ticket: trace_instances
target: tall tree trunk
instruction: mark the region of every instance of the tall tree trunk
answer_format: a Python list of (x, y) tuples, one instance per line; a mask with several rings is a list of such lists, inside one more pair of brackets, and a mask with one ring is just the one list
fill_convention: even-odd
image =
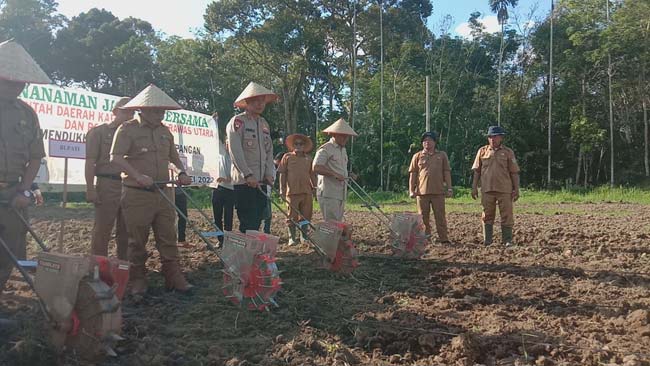
[[(462, 151), (461, 156), (465, 157), (466, 156), (466, 152), (467, 144), (466, 142), (468, 137), (468, 129), (464, 128)], [(466, 159), (462, 159), (461, 164), (461, 171), (467, 172), (469, 169), (464, 168), (466, 167)], [(468, 180), (469, 177), (468, 174), (463, 174), (463, 185), (467, 185), (471, 179), (471, 177), (469, 181)], [(474, 174), (472, 173), (468, 173), (472, 175)]]
[(645, 63), (642, 62), (640, 77), (639, 82), (639, 88), (641, 92), (642, 108), (643, 112), (644, 128), (644, 160), (645, 176), (650, 178), (650, 168), (649, 145), (649, 140), (648, 109), (648, 104), (650, 100), (647, 96), (645, 91), (646, 85), (646, 70)]
[(602, 165), (602, 161), (605, 154), (605, 148), (603, 145), (601, 148), (599, 160), (598, 164), (598, 168), (596, 178), (596, 183), (597, 181), (598, 183), (601, 170)]
[(290, 111), (290, 107), (287, 99), (289, 94), (288, 88), (284, 85), (282, 88), (282, 94), (283, 98), (282, 98), (284, 113), (284, 124), (285, 134), (288, 134), (289, 128), (289, 122), (291, 113)]
[(391, 180), (391, 173), (390, 175), (392, 164), (389, 164), (388, 167), (386, 178), (386, 190), (390, 190), (391, 184), (390, 186)]
[[(350, 91), (351, 89), (350, 100), (350, 112), (349, 119), (353, 129), (355, 125), (356, 92), (356, 70), (357, 42), (356, 35), (357, 37), (356, 23), (357, 11), (356, 7), (357, 5), (356, 0), (353, 4), (354, 8), (353, 12), (352, 27), (353, 28), (350, 60), (351, 74), (351, 84)], [(352, 137), (350, 145), (350, 155), (352, 155), (354, 146), (354, 137)]]
[[(613, 72), (611, 59), (611, 55), (608, 51), (608, 65), (607, 72), (608, 76), (609, 104), (609, 116), (610, 138), (610, 186), (614, 188), (615, 180), (615, 173), (614, 168), (615, 162), (614, 139), (614, 126), (612, 86), (612, 76)], [(610, 17), (609, 0), (606, 1), (607, 7), (607, 23), (610, 24)]]
[(577, 168), (575, 178), (575, 184), (578, 185), (579, 185), (580, 176), (581, 174), (583, 155), (582, 147), (580, 145), (579, 147), (578, 161)]
[(283, 102), (285, 123), (284, 122), (285, 132), (287, 135), (295, 132), (296, 126), (294, 115), (294, 109), (293, 104), (296, 102), (292, 99), (293, 94), (290, 89), (287, 85), (283, 85), (282, 88)]
[(549, 64), (549, 91), (548, 114), (548, 138), (547, 175), (547, 187), (550, 188), (552, 179), (552, 124), (553, 88), (553, 36), (554, 4), (553, 0), (551, 0), (550, 30)]
[(645, 167), (645, 176), (650, 178), (650, 159), (648, 156), (648, 102), (644, 95), (643, 100), (643, 137), (644, 149), (643, 160)]
[(590, 162), (591, 158), (591, 153), (587, 153), (589, 154), (583, 154), (584, 164), (583, 162), (584, 172), (584, 188), (587, 188), (589, 179)]
[(499, 56), (498, 71), (498, 92), (497, 115), (497, 120), (499, 127), (501, 124), (501, 90), (502, 68), (502, 64), (504, 48), (504, 24), (502, 21), (501, 28), (501, 40)]
[[(586, 77), (583, 73), (581, 81), (581, 106), (582, 116), (586, 118)], [(579, 145), (578, 165), (576, 173), (576, 177), (575, 184), (579, 186), (579, 182), (581, 171), (581, 166), (584, 159), (584, 156), (582, 144)]]

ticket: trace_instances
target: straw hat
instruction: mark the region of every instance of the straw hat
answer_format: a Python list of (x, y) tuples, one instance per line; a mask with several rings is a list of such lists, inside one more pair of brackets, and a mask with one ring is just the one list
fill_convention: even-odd
[(0, 79), (3, 79), (15, 82), (19, 82), (39, 84), (46, 84), (51, 83), (51, 80), (36, 62), (21, 45), (12, 40), (9, 40), (4, 42), (0, 43)]
[(323, 130), (324, 133), (333, 134), (340, 134), (345, 135), (358, 136), (358, 135), (343, 118), (341, 118), (335, 122), (327, 128)]
[(285, 144), (289, 150), (289, 151), (293, 151), (294, 149), (294, 143), (296, 139), (301, 140), (303, 141), (304, 145), (304, 150), (302, 150), (306, 153), (310, 153), (313, 148), (313, 143), (311, 139), (307, 136), (302, 134), (291, 134), (293, 135), (289, 135), (286, 139)]
[(121, 108), (122, 109), (131, 109), (154, 108), (169, 110), (177, 110), (183, 108), (169, 96), (159, 88), (153, 84), (149, 84), (148, 86)]
[(279, 98), (279, 96), (270, 90), (254, 82), (250, 82), (246, 88), (242, 92), (234, 102), (234, 106), (240, 108), (246, 108), (246, 99), (247, 99), (259, 96), (265, 96), (265, 103), (276, 102)]

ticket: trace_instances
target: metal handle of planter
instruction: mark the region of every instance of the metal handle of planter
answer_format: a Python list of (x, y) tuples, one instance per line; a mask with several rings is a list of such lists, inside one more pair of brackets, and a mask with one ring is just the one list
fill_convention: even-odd
[[(270, 195), (263, 191), (259, 185), (258, 190), (289, 220), (290, 220), (292, 224), (296, 226), (304, 236), (312, 245), (321, 256), (327, 257), (327, 256), (323, 249), (315, 243), (315, 242), (309, 234), (299, 223), (292, 219), (286, 211), (276, 202), (271, 199)], [(272, 191), (276, 193), (281, 199), (284, 202), (297, 212), (304, 218), (304, 215), (295, 207), (290, 203), (281, 195), (277, 191), (273, 186)], [(311, 222), (307, 221), (307, 224), (314, 230), (316, 229)]]
[(372, 214), (394, 234), (396, 235), (399, 234), (395, 232), (391, 226), (391, 220), (387, 214), (383, 211), (378, 203), (370, 196), (368, 192), (363, 189), (355, 180), (350, 177), (349, 176), (346, 180), (348, 188), (362, 201), (362, 206), (367, 208)]

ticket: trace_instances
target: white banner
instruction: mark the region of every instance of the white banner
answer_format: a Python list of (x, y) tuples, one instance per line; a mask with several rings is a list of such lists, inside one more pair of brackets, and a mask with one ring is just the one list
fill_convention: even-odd
[[(50, 154), (49, 149), (51, 145), (49, 140), (54, 140), (75, 143), (85, 143), (87, 133), (92, 127), (105, 123), (109, 123), (113, 120), (112, 107), (119, 97), (76, 89), (63, 88), (51, 85), (28, 85), (18, 97), (30, 105), (38, 115), (47, 156), (42, 162), (36, 183), (62, 184), (64, 175), (64, 159), (55, 157), (56, 153)], [(174, 136), (176, 147), (186, 167), (187, 174), (192, 177), (194, 184), (205, 185), (212, 183), (216, 178), (219, 153), (217, 140), (217, 130), (215, 122), (210, 116), (185, 110), (167, 111), (163, 123), (167, 126)], [(72, 159), (68, 165), (68, 183), (74, 185), (85, 185), (84, 170), (84, 160)]]

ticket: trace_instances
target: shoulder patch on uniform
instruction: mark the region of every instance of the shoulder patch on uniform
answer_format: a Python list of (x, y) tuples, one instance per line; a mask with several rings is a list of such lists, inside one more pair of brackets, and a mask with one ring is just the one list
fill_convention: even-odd
[(233, 125), (235, 130), (239, 130), (244, 124), (243, 121), (237, 118), (234, 119)]

